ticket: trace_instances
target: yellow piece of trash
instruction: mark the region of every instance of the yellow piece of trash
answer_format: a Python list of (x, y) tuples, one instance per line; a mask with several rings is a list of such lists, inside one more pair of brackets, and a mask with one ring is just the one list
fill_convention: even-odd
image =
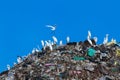
[(117, 65), (118, 62), (116, 61), (115, 60), (114, 65)]
[(107, 43), (108, 46), (113, 44), (117, 44), (116, 43), (115, 41), (110, 41), (112, 42)]
[(119, 56), (120, 56), (120, 49), (117, 49), (116, 51), (116, 55)]

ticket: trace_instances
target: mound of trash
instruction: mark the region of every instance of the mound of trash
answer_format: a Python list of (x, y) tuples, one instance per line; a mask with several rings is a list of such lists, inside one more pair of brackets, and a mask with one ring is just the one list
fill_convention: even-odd
[(0, 80), (120, 80), (120, 43), (116, 42), (117, 41), (113, 40), (110, 42), (105, 42), (105, 40), (103, 44), (96, 44), (96, 40), (94, 39), (91, 39), (83, 41), (77, 42), (68, 42), (67, 44), (63, 45), (58, 45), (55, 43), (51, 45), (48, 44), (40, 50), (34, 50), (33, 52), (23, 59), (22, 60), (22, 61), (15, 65), (13, 67), (6, 71), (3, 71), (0, 75)]

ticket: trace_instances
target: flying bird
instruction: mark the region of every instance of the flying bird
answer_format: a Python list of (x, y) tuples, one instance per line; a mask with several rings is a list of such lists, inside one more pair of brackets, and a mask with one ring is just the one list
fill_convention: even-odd
[(52, 31), (55, 31), (56, 30), (56, 26), (48, 25), (45, 26), (51, 28)]

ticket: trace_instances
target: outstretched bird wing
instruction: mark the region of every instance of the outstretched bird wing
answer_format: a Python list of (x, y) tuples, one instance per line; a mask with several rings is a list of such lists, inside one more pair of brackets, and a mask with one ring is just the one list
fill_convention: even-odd
[(50, 25), (46, 25), (46, 27), (50, 27), (52, 31), (53, 29), (53, 32), (56, 28), (55, 27)]

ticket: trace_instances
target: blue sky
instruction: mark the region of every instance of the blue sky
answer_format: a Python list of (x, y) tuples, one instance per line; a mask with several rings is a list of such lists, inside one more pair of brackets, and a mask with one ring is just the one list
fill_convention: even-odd
[(17, 56), (22, 56), (28, 54), (35, 46), (36, 48), (38, 44), (39, 45), (41, 46), (40, 40), (47, 40), (52, 39), (51, 36), (52, 36), (51, 31), (47, 28), (44, 26), (48, 24), (52, 25), (56, 24), (57, 25), (57, 29), (55, 35), (59, 40), (63, 40), (65, 43), (66, 36), (70, 36), (72, 42), (73, 41), (78, 41), (86, 39), (88, 29), (89, 30), (90, 30), (92, 34), (93, 37), (96, 36), (98, 37), (99, 43), (103, 41), (104, 36), (108, 33), (110, 35), (109, 39), (114, 38), (118, 40), (116, 41), (120, 41), (120, 33), (119, 29), (120, 25), (120, 2), (116, 0), (1, 0), (0, 3), (0, 54), (0, 72), (4, 70), (6, 70), (6, 65), (9, 64), (12, 66), (14, 61), (15, 62), (16, 62)]

